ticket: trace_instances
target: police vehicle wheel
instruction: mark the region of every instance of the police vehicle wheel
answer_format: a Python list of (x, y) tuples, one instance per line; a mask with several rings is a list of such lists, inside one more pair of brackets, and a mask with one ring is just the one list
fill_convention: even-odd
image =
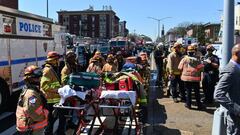
[(4, 80), (0, 78), (0, 89), (1, 87), (0, 92), (0, 112), (4, 111), (5, 107), (6, 107), (6, 103), (9, 96), (8, 86)]

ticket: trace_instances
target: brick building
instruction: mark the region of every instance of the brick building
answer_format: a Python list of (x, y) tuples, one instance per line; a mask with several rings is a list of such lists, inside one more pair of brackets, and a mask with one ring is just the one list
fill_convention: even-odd
[(0, 5), (5, 6), (11, 8), (18, 9), (18, 0), (0, 0)]
[(101, 38), (105, 38), (109, 39), (118, 35), (119, 35), (119, 17), (117, 17), (115, 12), (114, 11), (110, 9), (106, 10), (94, 10), (90, 7), (88, 10), (76, 11), (64, 11), (62, 10), (57, 12), (58, 14), (58, 20), (60, 25), (66, 26), (66, 29), (69, 33), (84, 37)]

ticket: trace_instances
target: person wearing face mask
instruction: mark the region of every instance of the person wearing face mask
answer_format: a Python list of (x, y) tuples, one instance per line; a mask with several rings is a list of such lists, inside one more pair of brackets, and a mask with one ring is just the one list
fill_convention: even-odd
[(47, 100), (47, 107), (49, 112), (48, 117), (48, 125), (45, 130), (45, 135), (52, 135), (53, 133), (53, 127), (55, 119), (53, 115), (54, 107), (52, 106), (60, 101), (60, 96), (57, 92), (58, 90), (61, 86), (61, 80), (59, 75), (58, 77), (59, 66), (59, 62), (60, 56), (57, 52), (53, 51), (50, 51), (49, 53), (48, 51), (46, 63), (43, 69), (43, 75), (41, 79), (40, 87), (42, 92)]
[(185, 95), (184, 85), (180, 78), (181, 72), (178, 68), (178, 66), (182, 58), (181, 50), (180, 50), (182, 45), (180, 43), (176, 42), (172, 48), (173, 51), (168, 55), (167, 61), (167, 65), (166, 67), (169, 73), (170, 86), (170, 90), (172, 95), (173, 100), (176, 104), (178, 102), (177, 97), (178, 97), (177, 92), (177, 83), (179, 86), (179, 88), (181, 96), (181, 101), (185, 101), (186, 100)]
[(202, 109), (202, 105), (200, 99), (200, 93), (199, 93), (201, 77), (201, 73), (203, 70), (204, 65), (201, 62), (197, 57), (196, 55), (196, 51), (194, 47), (195, 46), (189, 45), (187, 49), (187, 54), (181, 61), (178, 67), (178, 69), (182, 71), (181, 78), (182, 81), (184, 81), (184, 86), (187, 92), (187, 95), (185, 107), (191, 109), (192, 96), (191, 91), (194, 90), (196, 100), (198, 108), (198, 109)]
[(212, 103), (213, 101), (213, 97), (214, 89), (216, 84), (219, 79), (219, 59), (215, 54), (214, 56), (213, 51), (216, 49), (211, 45), (209, 45), (206, 47), (207, 53), (204, 57), (204, 69), (203, 80), (202, 84), (205, 97), (206, 98), (202, 100), (206, 103)]

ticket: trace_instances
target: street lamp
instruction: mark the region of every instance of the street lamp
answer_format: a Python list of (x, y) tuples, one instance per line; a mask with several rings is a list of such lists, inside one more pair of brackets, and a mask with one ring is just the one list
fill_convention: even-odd
[(173, 17), (166, 17), (158, 19), (153, 17), (148, 17), (146, 18), (152, 19), (158, 22), (158, 38), (160, 38), (160, 22), (165, 19), (171, 18)]

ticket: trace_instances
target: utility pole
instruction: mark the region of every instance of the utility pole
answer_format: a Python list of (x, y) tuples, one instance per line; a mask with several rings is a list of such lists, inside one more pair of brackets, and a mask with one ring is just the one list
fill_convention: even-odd
[(48, 17), (48, 7), (49, 9), (48, 4), (48, 0), (47, 1), (47, 19)]
[(224, 0), (224, 8), (223, 25), (223, 39), (222, 54), (223, 62), (222, 61), (223, 68), (228, 63), (231, 57), (231, 50), (234, 45), (234, 0)]

